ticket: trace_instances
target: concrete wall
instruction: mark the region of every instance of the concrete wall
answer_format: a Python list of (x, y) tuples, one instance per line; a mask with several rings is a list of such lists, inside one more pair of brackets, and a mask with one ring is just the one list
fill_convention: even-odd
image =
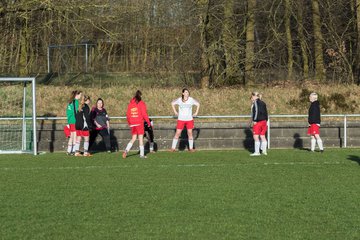
[[(251, 149), (253, 145), (252, 136), (252, 132), (245, 123), (239, 122), (215, 123), (207, 123), (196, 121), (194, 130), (195, 144), (195, 148), (200, 149)], [(271, 121), (270, 140), (271, 148), (308, 148), (310, 143), (309, 137), (306, 135), (307, 129), (307, 122), (281, 122)], [(38, 125), (38, 145), (39, 151), (62, 151), (66, 148), (67, 144), (63, 131), (63, 124), (46, 121)], [(337, 122), (323, 122), (321, 129), (321, 136), (323, 139), (325, 147), (342, 147), (344, 131), (343, 126), (343, 121)], [(159, 150), (163, 150), (170, 149), (173, 136), (175, 132), (175, 120), (174, 122), (157, 124), (154, 129), (155, 137), (155, 141)], [(112, 124), (111, 135), (111, 140), (114, 150), (123, 150), (131, 137), (129, 127), (125, 124)], [(360, 147), (360, 123), (354, 122), (348, 122), (347, 135), (348, 133), (347, 144), (348, 147)], [(184, 130), (179, 143), (179, 149), (183, 150), (187, 148), (187, 136)], [(100, 151), (104, 150), (104, 145), (99, 135), (97, 141), (93, 147), (92, 151)]]

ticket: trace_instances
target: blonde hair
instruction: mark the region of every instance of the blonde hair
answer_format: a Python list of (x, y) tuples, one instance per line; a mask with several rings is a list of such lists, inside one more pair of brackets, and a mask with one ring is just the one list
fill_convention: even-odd
[(318, 94), (314, 92), (313, 91), (310, 95), (310, 97), (313, 97), (315, 99), (313, 100), (318, 100)]
[(82, 95), (81, 102), (80, 102), (78, 110), (81, 111), (82, 111), (82, 109), (84, 106), (86, 101), (91, 99), (90, 98), (88, 95)]
[(262, 97), (262, 94), (256, 91), (255, 91), (251, 93), (251, 96), (255, 96), (259, 98), (261, 101)]

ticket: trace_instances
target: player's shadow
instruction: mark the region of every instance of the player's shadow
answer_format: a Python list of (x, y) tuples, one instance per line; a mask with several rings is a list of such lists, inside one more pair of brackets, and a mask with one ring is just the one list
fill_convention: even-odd
[(303, 142), (303, 138), (302, 140), (301, 137), (299, 133), (295, 133), (293, 137), (294, 139), (294, 141), (293, 148), (297, 149), (304, 150)]
[[(92, 139), (90, 144), (89, 149), (92, 154), (95, 154), (101, 152), (105, 152), (106, 150), (106, 146), (104, 141), (101, 135), (99, 134), (98, 134), (95, 139)], [(119, 149), (118, 141), (116, 136), (115, 135), (114, 129), (110, 129), (110, 148), (112, 152), (117, 152)], [(95, 140), (98, 139), (100, 140)]]
[[(183, 129), (180, 135), (179, 140), (179, 145), (178, 150), (180, 151), (184, 151), (185, 149), (189, 149), (189, 144), (188, 139), (187, 128)], [(195, 142), (196, 139), (198, 139), (201, 130), (198, 128), (194, 128), (193, 131), (193, 136), (194, 144), (193, 148), (196, 149)]]
[(243, 141), (243, 145), (244, 149), (245, 149), (250, 152), (253, 152), (254, 150), (254, 143), (252, 131), (248, 128), (246, 128), (245, 130), (244, 128), (245, 139)]
[(360, 157), (355, 155), (349, 155), (347, 159), (358, 163), (359, 166), (360, 164)]

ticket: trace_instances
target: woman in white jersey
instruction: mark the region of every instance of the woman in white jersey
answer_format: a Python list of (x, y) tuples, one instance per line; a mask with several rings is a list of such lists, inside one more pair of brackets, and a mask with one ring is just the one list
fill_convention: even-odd
[[(182, 91), (182, 97), (181, 97), (177, 99), (172, 102), (172, 107), (175, 115), (178, 116), (176, 131), (175, 135), (172, 142), (172, 146), (170, 151), (174, 152), (176, 148), (180, 134), (185, 126), (187, 129), (188, 138), (189, 144), (189, 151), (193, 152), (194, 151), (193, 146), (194, 144), (192, 131), (194, 127), (194, 122), (193, 117), (197, 116), (199, 109), (200, 105), (199, 102), (194, 99), (195, 98), (190, 97), (190, 93), (188, 89), (184, 88)], [(192, 110), (192, 106), (194, 105), (197, 107), (195, 112), (193, 115)], [(176, 109), (175, 105), (178, 105), (178, 112)]]

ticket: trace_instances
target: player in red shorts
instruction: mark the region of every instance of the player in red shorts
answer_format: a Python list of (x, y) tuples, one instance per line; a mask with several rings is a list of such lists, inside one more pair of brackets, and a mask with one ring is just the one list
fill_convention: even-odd
[(92, 129), (92, 123), (90, 115), (90, 106), (89, 108), (90, 101), (90, 97), (85, 95), (81, 99), (81, 100), (76, 117), (76, 125), (75, 123), (76, 132), (75, 155), (76, 156), (82, 156), (79, 150), (80, 146), (81, 139), (83, 136), (84, 140), (84, 152), (83, 156), (91, 156), (91, 155), (88, 150), (89, 150), (89, 138), (90, 134), (89, 130)]
[(129, 126), (131, 129), (132, 139), (131, 139), (122, 155), (123, 158), (126, 158), (128, 153), (132, 147), (138, 136), (139, 140), (140, 156), (140, 158), (146, 158), (145, 154), (144, 153), (144, 143), (143, 139), (144, 133), (144, 121), (146, 121), (147, 125), (151, 127), (151, 125), (147, 112), (147, 110), (145, 102), (141, 99), (142, 94), (140, 90), (137, 90), (135, 95), (131, 100), (128, 106), (126, 115)]
[(310, 94), (309, 99), (311, 103), (308, 113), (308, 123), (309, 125), (307, 134), (311, 136), (311, 151), (313, 152), (315, 151), (316, 141), (317, 143), (321, 153), (324, 151), (322, 139), (320, 137), (320, 125), (321, 121), (320, 110), (320, 106), (317, 93), (316, 94), (315, 92)]
[[(175, 151), (178, 141), (180, 135), (184, 127), (188, 128), (187, 129), (188, 138), (189, 146), (189, 151), (193, 152), (194, 151), (193, 146), (194, 144), (192, 131), (194, 127), (194, 122), (193, 117), (197, 116), (199, 109), (200, 105), (198, 101), (191, 97), (190, 98), (190, 93), (188, 89), (184, 88), (182, 91), (182, 97), (181, 97), (177, 99), (172, 102), (172, 107), (175, 115), (178, 116), (176, 131), (175, 135), (173, 139), (172, 144), (171, 151)], [(193, 115), (192, 110), (192, 106), (194, 105), (197, 107), (195, 112)], [(178, 112), (175, 107), (177, 104), (178, 106)]]
[(79, 103), (79, 99), (80, 99), (82, 95), (82, 91), (74, 90), (76, 91), (72, 91), (67, 107), (66, 112), (67, 118), (67, 122), (69, 126), (70, 131), (70, 135), (68, 143), (67, 154), (68, 155), (74, 155), (75, 153), (75, 148), (74, 150), (76, 138), (76, 131), (75, 127), (76, 119), (75, 117), (78, 110)]
[(251, 94), (251, 98), (252, 104), (251, 109), (252, 115), (251, 113), (252, 118), (253, 130), (253, 135), (255, 147), (255, 149), (254, 153), (250, 154), (250, 156), (260, 156), (260, 147), (262, 151), (262, 154), (267, 155), (267, 141), (265, 135), (267, 130), (267, 126), (268, 114), (266, 104), (261, 100), (261, 96), (262, 95), (257, 92), (252, 92)]

